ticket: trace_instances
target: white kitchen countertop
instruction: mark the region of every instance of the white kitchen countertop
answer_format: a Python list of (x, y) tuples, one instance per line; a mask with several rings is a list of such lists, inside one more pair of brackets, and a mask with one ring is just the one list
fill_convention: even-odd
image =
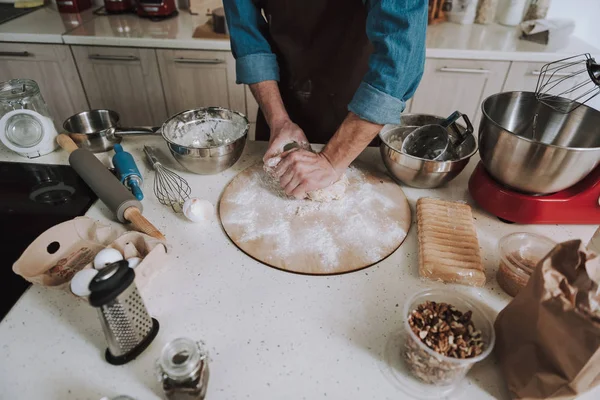
[(547, 46), (524, 40), (519, 39), (520, 34), (517, 28), (504, 26), (498, 24), (484, 25), (477, 24), (463, 25), (448, 22), (428, 27), (426, 43), (427, 50), (426, 55), (431, 58), (448, 58), (490, 60), (548, 62), (583, 53), (589, 53), (600, 55), (599, 51), (591, 45), (575, 36), (571, 36), (562, 43), (552, 42)]
[[(81, 14), (59, 14), (53, 6), (47, 7), (11, 21), (0, 25), (0, 41), (50, 43), (63, 43), (75, 45), (119, 46), (134, 47), (188, 49), (231, 51), (228, 39), (192, 39), (193, 31), (199, 26), (205, 24), (209, 17), (204, 14), (204, 9), (212, 9), (219, 5), (219, 0), (203, 0), (198, 7), (198, 15), (192, 15), (186, 10), (181, 10), (177, 17), (156, 22), (130, 14), (124, 14), (105, 16), (97, 16), (92, 13), (98, 6)], [(463, 25), (447, 22), (428, 27), (426, 57), (438, 58), (548, 62), (572, 55), (589, 52), (600, 56), (600, 51), (577, 37), (571, 36), (566, 43), (559, 46), (546, 46), (518, 39), (517, 28), (498, 25)]]
[[(161, 322), (160, 332), (149, 348), (135, 361), (119, 368), (104, 362), (105, 341), (95, 310), (65, 292), (34, 286), (23, 296), (0, 325), (0, 377), (1, 397), (13, 400), (28, 399), (89, 399), (126, 394), (140, 400), (160, 399), (161, 390), (154, 373), (154, 363), (163, 345), (173, 338), (183, 336), (206, 341), (211, 354), (210, 375), (207, 399), (391, 399), (406, 398), (387, 368), (384, 358), (384, 349), (389, 339), (402, 328), (402, 306), (408, 296), (424, 288), (448, 286), (477, 298), (497, 313), (510, 299), (499, 287), (494, 278), (498, 260), (496, 246), (498, 239), (508, 233), (518, 231), (538, 232), (559, 241), (577, 238), (590, 240), (596, 226), (524, 226), (504, 224), (474, 207), (474, 216), (489, 281), (483, 289), (434, 282), (418, 278), (417, 239), (414, 208), (417, 198), (427, 196), (469, 201), (467, 182), (476, 160), (449, 186), (434, 190), (404, 189), (413, 211), (413, 225), (404, 244), (387, 259), (368, 269), (340, 276), (316, 277), (287, 273), (265, 266), (242, 253), (228, 239), (217, 222), (203, 226), (188, 222), (158, 203), (151, 192), (152, 174), (141, 156), (141, 145), (150, 144), (160, 148), (159, 158), (171, 167), (175, 166), (160, 138), (126, 138), (123, 146), (133, 154), (145, 178), (144, 215), (164, 232), (172, 246), (172, 261), (142, 293), (150, 313)], [(249, 142), (241, 159), (234, 167), (218, 175), (204, 176), (181, 173), (189, 182), (195, 195), (216, 204), (226, 184), (239, 172), (259, 160), (266, 147), (264, 143)], [(485, 399), (508, 399), (507, 393), (493, 357), (472, 368), (460, 398)], [(108, 223), (109, 215), (103, 203), (96, 203), (86, 215)], [(68, 157), (63, 150), (32, 161), (38, 163), (65, 163)], [(360, 158), (384, 168), (377, 149), (368, 149)], [(27, 161), (4, 149), (0, 149), (0, 160)], [(599, 389), (581, 398), (598, 398)], [(107, 152), (99, 157), (105, 161), (112, 155)]]
[(40, 9), (9, 21), (0, 25), (0, 42), (20, 42), (47, 43), (60, 44), (64, 43), (62, 38), (63, 34), (96, 17), (93, 12), (94, 7), (81, 13), (59, 13), (55, 4), (51, 4)]
[[(557, 48), (520, 40), (516, 28), (497, 25), (461, 25), (449, 22), (427, 27), (426, 57), (433, 58), (473, 59), (547, 62), (585, 52), (597, 53), (597, 50), (577, 37), (571, 37), (564, 46)], [(63, 39), (65, 43), (83, 45), (123, 46), (142, 47), (217, 50), (230, 51), (230, 44), (228, 40), (220, 39), (193, 39), (192, 35), (196, 27), (205, 23), (208, 18), (203, 15), (193, 16), (182, 10), (178, 17), (158, 22), (153, 22), (130, 15), (98, 17), (64, 35)]]
[(78, 45), (122, 46), (131, 47), (164, 48), (187, 49), (216, 50), (230, 51), (230, 39), (197, 39), (192, 37), (194, 32), (197, 27), (206, 23), (209, 18), (203, 13), (196, 15), (192, 15), (186, 10), (180, 10), (179, 15), (175, 17), (160, 21), (153, 21), (130, 14), (100, 16), (73, 30), (63, 36), (64, 43)]

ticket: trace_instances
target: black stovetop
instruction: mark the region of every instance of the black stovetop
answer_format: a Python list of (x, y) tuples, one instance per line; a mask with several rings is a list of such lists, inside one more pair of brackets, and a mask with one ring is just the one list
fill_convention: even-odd
[(55, 225), (85, 214), (97, 197), (71, 167), (63, 165), (53, 165), (22, 163), (0, 162), (0, 285), (2, 286), (0, 300), (0, 320), (5, 316), (30, 284), (12, 271), (12, 265), (26, 248), (43, 232)]
[(0, 3), (0, 24), (4, 23), (36, 10), (41, 7), (29, 8), (15, 8), (13, 4)]

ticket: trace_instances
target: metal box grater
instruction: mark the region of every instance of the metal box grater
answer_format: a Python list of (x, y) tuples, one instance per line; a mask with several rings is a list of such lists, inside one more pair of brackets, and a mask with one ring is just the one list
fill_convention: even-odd
[(136, 358), (152, 341), (158, 332), (159, 326), (158, 321), (150, 317), (144, 303), (134, 282), (135, 272), (128, 267), (127, 261), (123, 260), (109, 265), (98, 272), (90, 284), (91, 294), (89, 300), (91, 305), (97, 308), (99, 317), (107, 343), (106, 360), (110, 363), (116, 365), (124, 364)]

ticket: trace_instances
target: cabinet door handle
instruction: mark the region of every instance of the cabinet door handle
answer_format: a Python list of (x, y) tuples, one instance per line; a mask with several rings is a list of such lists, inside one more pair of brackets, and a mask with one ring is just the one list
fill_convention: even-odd
[(0, 54), (0, 56), (15, 57), (26, 57), (33, 56), (33, 54), (26, 51), (18, 52), (11, 52), (1, 51)]
[(97, 60), (118, 61), (139, 61), (139, 58), (135, 56), (131, 55), (126, 55), (122, 56), (118, 55), (105, 55), (95, 54), (91, 54), (87, 57), (92, 60)]
[[(571, 76), (577, 74), (577, 72), (546, 72), (547, 75), (556, 76), (556, 77), (567, 76)], [(529, 73), (534, 76), (538, 76), (542, 74), (541, 70), (534, 70)]]
[(221, 64), (225, 63), (225, 60), (219, 59), (205, 59), (189, 58), (185, 58), (181, 57), (179, 58), (175, 58), (172, 60), (176, 63), (180, 63), (199, 64)]
[(480, 68), (479, 69), (463, 68), (442, 67), (437, 71), (441, 72), (460, 73), (481, 74), (486, 74), (490, 72), (489, 70)]

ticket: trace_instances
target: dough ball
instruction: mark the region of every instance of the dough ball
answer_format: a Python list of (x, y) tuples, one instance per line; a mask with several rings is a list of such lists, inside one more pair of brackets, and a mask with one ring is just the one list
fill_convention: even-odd
[(263, 168), (264, 170), (270, 177), (275, 178), (275, 170), (277, 166), (281, 161), (281, 157), (277, 156), (275, 157), (270, 158), (264, 163)]
[[(307, 193), (307, 198), (313, 201), (322, 202), (329, 202), (335, 200), (341, 199), (344, 195), (349, 182), (345, 174), (340, 179), (328, 187)], [(272, 178), (276, 180), (275, 171), (276, 167), (281, 161), (281, 157), (277, 156), (268, 159), (263, 166), (264, 171)]]
[(195, 222), (201, 222), (209, 220), (214, 213), (214, 208), (212, 204), (208, 201), (203, 199), (195, 198), (190, 198), (184, 202), (183, 207), (183, 213), (190, 221)]
[(349, 183), (348, 179), (344, 173), (339, 180), (330, 186), (307, 193), (307, 198), (313, 201), (322, 202), (328, 202), (341, 199), (345, 195), (346, 189)]

